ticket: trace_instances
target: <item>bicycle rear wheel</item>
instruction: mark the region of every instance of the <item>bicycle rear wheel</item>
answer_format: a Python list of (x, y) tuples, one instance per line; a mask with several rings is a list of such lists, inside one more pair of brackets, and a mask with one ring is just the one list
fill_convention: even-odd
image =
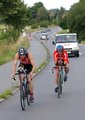
[(60, 94), (62, 94), (62, 77), (60, 77)]
[(28, 83), (26, 83), (26, 94), (27, 104), (30, 105), (29, 98), (30, 93), (28, 85)]
[(23, 83), (20, 87), (20, 99), (21, 107), (24, 112), (25, 109), (26, 100), (25, 89), (25, 85)]

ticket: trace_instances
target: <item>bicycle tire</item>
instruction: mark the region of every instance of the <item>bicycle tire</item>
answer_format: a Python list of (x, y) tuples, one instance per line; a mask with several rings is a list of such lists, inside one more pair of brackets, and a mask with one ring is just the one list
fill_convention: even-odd
[(59, 74), (59, 78), (58, 89), (58, 98), (60, 98), (60, 96), (62, 93), (62, 78), (61, 74)]
[(29, 94), (30, 94), (28, 85), (28, 81), (26, 84), (26, 96), (28, 107), (30, 105), (29, 98)]
[(60, 88), (58, 88), (58, 98), (60, 98)]
[(20, 89), (20, 99), (21, 107), (24, 112), (25, 109), (26, 100), (25, 91), (25, 85), (23, 84), (21, 84)]
[(59, 75), (59, 79), (58, 88), (58, 98), (60, 98), (60, 77)]
[(60, 73), (60, 94), (62, 94), (62, 75)]

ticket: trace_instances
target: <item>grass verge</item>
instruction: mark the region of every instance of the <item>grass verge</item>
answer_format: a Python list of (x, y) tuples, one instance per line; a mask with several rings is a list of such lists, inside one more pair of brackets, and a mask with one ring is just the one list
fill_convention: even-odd
[(0, 44), (0, 65), (1, 65), (12, 60), (14, 58), (15, 54), (16, 53), (19, 46), (22, 46), (29, 47), (29, 44), (26, 38), (22, 38), (20, 37), (18, 41), (16, 43), (8, 44)]
[(8, 90), (6, 90), (0, 94), (0, 98), (7, 99), (8, 96), (12, 95), (12, 90), (10, 89)]

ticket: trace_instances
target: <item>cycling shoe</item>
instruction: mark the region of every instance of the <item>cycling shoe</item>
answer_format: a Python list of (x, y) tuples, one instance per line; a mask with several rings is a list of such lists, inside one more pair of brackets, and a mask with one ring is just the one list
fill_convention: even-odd
[(58, 91), (58, 87), (56, 87), (55, 90), (56, 94)]
[(32, 96), (30, 96), (30, 100), (29, 98), (30, 103), (34, 103), (34, 97)]

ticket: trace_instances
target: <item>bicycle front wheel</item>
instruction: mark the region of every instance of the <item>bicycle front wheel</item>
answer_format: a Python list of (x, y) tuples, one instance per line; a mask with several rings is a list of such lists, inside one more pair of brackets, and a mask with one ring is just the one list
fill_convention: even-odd
[(60, 98), (60, 96), (62, 93), (62, 77), (60, 73), (59, 77), (58, 90), (58, 98)]
[(22, 84), (20, 87), (20, 99), (21, 107), (24, 112), (25, 109), (26, 100), (25, 97), (26, 97), (25, 94), (25, 86)]

